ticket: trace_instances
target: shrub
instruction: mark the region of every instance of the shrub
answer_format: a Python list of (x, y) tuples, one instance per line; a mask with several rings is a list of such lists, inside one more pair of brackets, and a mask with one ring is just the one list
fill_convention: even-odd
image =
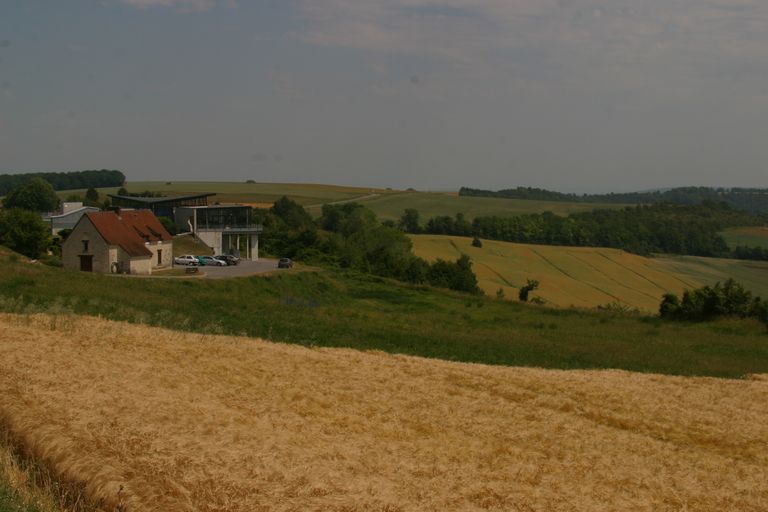
[(520, 288), (519, 293), (519, 300), (523, 302), (528, 302), (529, 293), (534, 290), (538, 288), (539, 282), (535, 280), (528, 279), (526, 285)]
[(50, 244), (50, 230), (39, 214), (31, 211), (14, 208), (0, 212), (0, 244), (33, 259), (39, 258), (46, 250)]
[(759, 297), (755, 297), (740, 284), (732, 279), (729, 279), (722, 284), (718, 282), (713, 286), (706, 286), (692, 290), (685, 290), (681, 301), (675, 294), (665, 294), (660, 305), (659, 312), (660, 317), (668, 319), (694, 321), (705, 321), (725, 316), (748, 317), (756, 318), (768, 325), (768, 304)]
[(477, 237), (474, 237), (472, 241), (472, 245), (473, 247), (482, 248), (483, 245), (481, 240)]

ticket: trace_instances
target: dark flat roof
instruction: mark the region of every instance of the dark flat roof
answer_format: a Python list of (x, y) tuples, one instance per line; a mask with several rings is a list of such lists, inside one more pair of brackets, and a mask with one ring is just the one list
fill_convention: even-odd
[(156, 204), (166, 202), (171, 202), (205, 198), (216, 195), (215, 193), (204, 193), (202, 194), (162, 197), (149, 197), (127, 196), (107, 194), (109, 197), (146, 204)]

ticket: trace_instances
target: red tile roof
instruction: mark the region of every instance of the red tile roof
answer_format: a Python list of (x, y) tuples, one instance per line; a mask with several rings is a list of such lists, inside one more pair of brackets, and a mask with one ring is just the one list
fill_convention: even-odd
[(108, 244), (119, 246), (131, 256), (151, 256), (151, 251), (145, 246), (145, 242), (167, 241), (172, 239), (171, 235), (166, 231), (152, 212), (148, 210), (133, 210), (131, 211), (123, 211), (120, 216), (113, 212), (90, 212), (85, 215)]

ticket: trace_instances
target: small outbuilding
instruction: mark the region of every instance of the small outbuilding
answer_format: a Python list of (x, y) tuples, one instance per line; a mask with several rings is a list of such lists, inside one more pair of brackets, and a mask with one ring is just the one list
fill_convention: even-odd
[(153, 269), (172, 266), (172, 237), (150, 210), (121, 210), (123, 211), (89, 212), (84, 214), (62, 245), (62, 260), (65, 268), (90, 272), (140, 274), (151, 274)]
[(86, 206), (81, 202), (63, 202), (60, 211), (48, 213), (43, 215), (43, 219), (50, 227), (52, 235), (56, 235), (61, 231), (65, 229), (73, 229), (82, 216), (89, 212), (97, 212), (101, 210), (96, 207)]

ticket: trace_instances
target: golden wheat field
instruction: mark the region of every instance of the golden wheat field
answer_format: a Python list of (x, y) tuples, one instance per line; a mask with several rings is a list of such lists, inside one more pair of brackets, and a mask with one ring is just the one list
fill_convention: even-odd
[(104, 511), (420, 511), (424, 510), (617, 511), (768, 511), (768, 381), (759, 377), (743, 380), (673, 377), (617, 371), (558, 371), (474, 365), (341, 349), (315, 349), (244, 338), (192, 334), (83, 317), (1, 314), (0, 319), (0, 419), (27, 452), (53, 469), (64, 482), (84, 484), (89, 497)]
[(415, 254), (431, 261), (439, 258), (454, 260), (462, 254), (467, 254), (471, 257), (479, 285), (485, 293), (493, 296), (501, 288), (507, 298), (517, 300), (517, 291), (529, 279), (537, 279), (541, 286), (532, 294), (542, 298), (552, 305), (562, 307), (592, 307), (615, 302), (646, 311), (656, 311), (664, 293), (680, 293), (687, 288), (696, 288), (704, 284), (693, 277), (672, 271), (656, 260), (609, 248), (551, 246), (483, 240), (481, 248), (473, 247), (471, 238), (439, 235), (411, 235)]

